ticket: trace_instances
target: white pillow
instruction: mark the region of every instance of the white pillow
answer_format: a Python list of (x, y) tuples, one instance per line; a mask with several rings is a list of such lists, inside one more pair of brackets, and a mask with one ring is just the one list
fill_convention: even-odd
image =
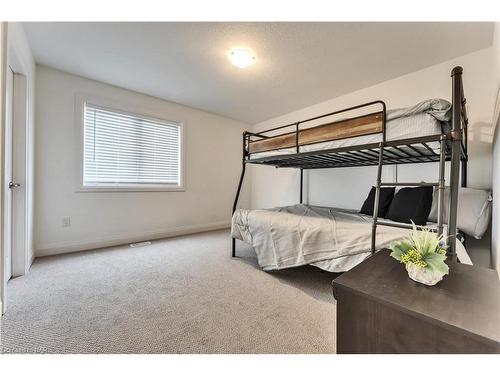
[[(491, 211), (491, 205), (492, 197), (490, 191), (468, 188), (459, 188), (458, 196), (457, 219), (457, 227), (465, 233), (472, 236), (477, 239), (481, 238), (487, 229), (490, 221)], [(438, 200), (438, 190), (434, 190), (432, 206), (428, 221), (437, 222)], [(450, 188), (446, 187), (443, 194), (444, 200), (443, 204), (444, 222), (446, 224), (448, 219), (449, 211), (449, 198)]]

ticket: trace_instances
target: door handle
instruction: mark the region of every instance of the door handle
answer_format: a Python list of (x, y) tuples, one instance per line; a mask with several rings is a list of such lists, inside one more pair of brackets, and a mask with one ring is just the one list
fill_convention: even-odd
[(11, 181), (11, 183), (10, 181), (8, 187), (11, 189), (15, 187), (19, 187), (22, 185), (18, 183), (15, 183)]

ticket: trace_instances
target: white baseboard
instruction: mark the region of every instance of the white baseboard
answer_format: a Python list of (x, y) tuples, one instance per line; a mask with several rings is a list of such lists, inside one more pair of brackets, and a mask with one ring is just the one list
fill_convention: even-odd
[(35, 251), (35, 257), (41, 257), (87, 250), (106, 247), (122, 245), (132, 243), (165, 238), (216, 230), (221, 229), (225, 229), (230, 227), (230, 221), (223, 221), (207, 224), (195, 225), (171, 228), (159, 232), (157, 231), (143, 232), (139, 234), (124, 236), (111, 236), (106, 238), (102, 238), (90, 240), (70, 241), (65, 241), (43, 244), (39, 244)]

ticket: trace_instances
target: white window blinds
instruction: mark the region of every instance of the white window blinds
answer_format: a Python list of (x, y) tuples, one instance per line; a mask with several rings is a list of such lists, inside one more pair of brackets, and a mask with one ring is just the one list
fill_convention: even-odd
[(85, 102), (84, 107), (84, 133), (83, 186), (114, 186), (169, 185), (180, 186), (180, 147), (181, 129), (178, 123), (168, 122), (120, 112)]

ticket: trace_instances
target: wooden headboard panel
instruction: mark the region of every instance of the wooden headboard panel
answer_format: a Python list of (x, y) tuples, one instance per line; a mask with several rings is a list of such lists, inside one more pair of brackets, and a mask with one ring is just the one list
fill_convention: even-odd
[[(382, 133), (383, 129), (383, 112), (376, 112), (370, 114), (344, 120), (329, 123), (301, 130), (298, 133), (298, 144), (299, 146), (360, 136), (373, 134)], [(248, 149), (248, 153), (255, 153), (293, 147), (297, 146), (297, 134), (295, 131), (249, 142)]]

